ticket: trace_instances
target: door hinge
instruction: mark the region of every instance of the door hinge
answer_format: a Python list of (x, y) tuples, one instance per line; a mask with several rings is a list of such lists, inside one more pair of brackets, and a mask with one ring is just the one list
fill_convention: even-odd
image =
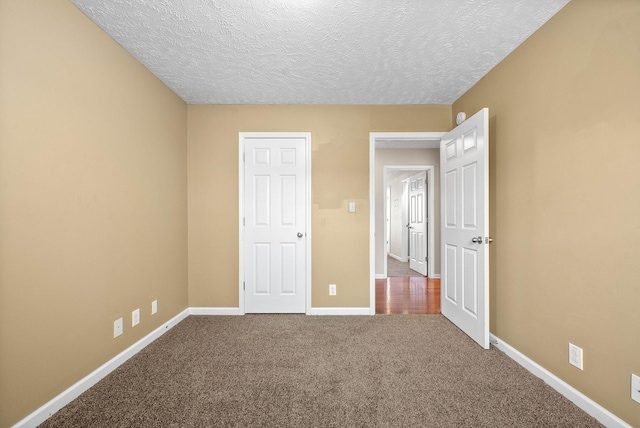
[(428, 258), (429, 257), (425, 256), (425, 262), (428, 262)]
[(243, 292), (246, 288), (246, 284), (243, 280)]
[(247, 218), (243, 217), (243, 226), (246, 226), (246, 219)]
[(242, 157), (244, 163), (246, 159), (245, 156), (245, 152), (243, 152)]

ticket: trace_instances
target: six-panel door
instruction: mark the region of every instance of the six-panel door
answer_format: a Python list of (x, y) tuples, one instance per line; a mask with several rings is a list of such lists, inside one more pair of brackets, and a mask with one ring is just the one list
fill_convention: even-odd
[(245, 313), (304, 313), (306, 305), (305, 263), (306, 257), (305, 243), (306, 235), (306, 139), (299, 137), (244, 138), (244, 231), (243, 248)]

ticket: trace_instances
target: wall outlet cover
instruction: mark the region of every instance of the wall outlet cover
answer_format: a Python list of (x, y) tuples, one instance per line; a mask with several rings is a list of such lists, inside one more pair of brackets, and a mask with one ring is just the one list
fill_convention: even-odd
[(140, 309), (137, 309), (132, 312), (132, 326), (135, 326), (139, 324), (140, 322)]
[(639, 403), (640, 403), (640, 376), (633, 374), (632, 373), (631, 380), (631, 398), (635, 401)]
[(114, 322), (114, 338), (115, 338), (123, 334), (123, 320), (124, 319), (120, 318), (115, 321)]
[(581, 370), (583, 370), (583, 349), (569, 342), (569, 363)]
[(330, 284), (329, 287), (329, 295), (334, 296), (336, 295), (336, 284)]

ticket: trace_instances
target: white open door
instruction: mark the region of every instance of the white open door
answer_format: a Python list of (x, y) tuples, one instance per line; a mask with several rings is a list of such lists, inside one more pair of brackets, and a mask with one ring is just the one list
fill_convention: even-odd
[(427, 188), (427, 174), (425, 170), (410, 177), (409, 182), (409, 220), (408, 224), (409, 232), (409, 263), (411, 269), (425, 276), (427, 275), (427, 218), (426, 214)]
[(441, 138), (440, 151), (441, 193), (441, 312), (445, 316), (484, 348), (489, 349), (489, 288), (488, 277), (489, 271), (488, 244), (489, 240), (488, 191), (488, 110), (486, 107)]
[(307, 196), (308, 176), (307, 157), (310, 144), (308, 135), (297, 135), (241, 134), (244, 162), (243, 232), (242, 251), (244, 309), (245, 313), (306, 313), (308, 235), (307, 220), (308, 200)]

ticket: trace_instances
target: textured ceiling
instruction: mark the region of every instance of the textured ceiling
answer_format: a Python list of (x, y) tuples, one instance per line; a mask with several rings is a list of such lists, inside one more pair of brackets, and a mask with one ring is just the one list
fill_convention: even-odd
[(189, 104), (451, 104), (566, 4), (569, 0), (258, 0), (73, 0), (74, 4)]

